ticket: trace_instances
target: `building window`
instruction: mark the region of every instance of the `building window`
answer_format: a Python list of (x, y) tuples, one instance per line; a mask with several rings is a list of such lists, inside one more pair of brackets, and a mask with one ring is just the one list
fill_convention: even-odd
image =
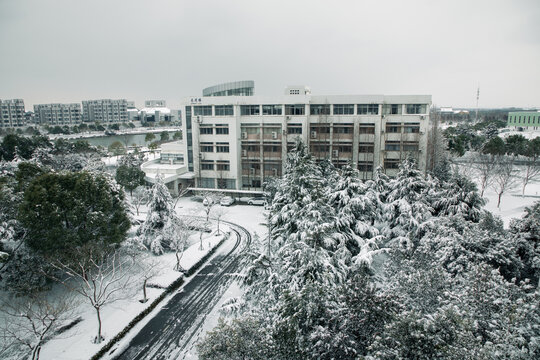
[(340, 153), (352, 153), (352, 146), (344, 145), (340, 145), (342, 146), (334, 146), (334, 148), (333, 149), (338, 151)]
[(406, 113), (409, 114), (425, 114), (426, 112), (426, 108), (427, 108), (425, 104), (407, 104), (406, 107)]
[(370, 143), (359, 143), (359, 153), (374, 153), (374, 144)]
[(354, 113), (354, 105), (352, 104), (334, 104), (333, 107), (333, 114), (336, 115), (353, 115)]
[(385, 150), (388, 151), (400, 151), (400, 142), (398, 141), (387, 141), (385, 145)]
[(371, 162), (359, 162), (358, 165), (358, 170), (364, 172), (369, 172), (373, 171), (373, 163)]
[(236, 181), (233, 179), (217, 179), (218, 188), (221, 189), (236, 189)]
[(379, 111), (379, 105), (377, 104), (358, 104), (358, 110), (357, 114), (360, 115), (377, 115)]
[(412, 152), (417, 152), (419, 149), (419, 144), (417, 143), (403, 143), (403, 151)]
[(384, 105), (383, 106), (383, 114), (386, 115), (390, 115), (401, 114), (402, 112), (402, 106), (399, 104), (386, 104)]
[(218, 171), (230, 171), (230, 164), (229, 162), (221, 161), (222, 162), (218, 162), (216, 165)]
[(209, 126), (201, 126), (200, 129), (200, 134), (203, 135), (209, 135), (213, 134), (213, 130), (211, 126), (211, 125)]
[(375, 125), (373, 124), (360, 124), (359, 129), (359, 133), (362, 134), (374, 134), (375, 132)]
[(279, 146), (278, 146), (267, 145), (263, 146), (263, 152), (281, 152), (281, 147)]
[(233, 106), (231, 105), (216, 105), (215, 108), (215, 116), (233, 116)]
[(260, 115), (260, 109), (259, 105), (241, 105), (240, 107), (242, 116), (247, 116)]
[(213, 152), (213, 143), (201, 143), (200, 150), (202, 152)]
[(216, 129), (215, 127), (216, 133), (218, 135), (224, 135), (229, 134), (229, 130), (228, 126), (220, 126), (216, 125)]
[(263, 115), (282, 115), (282, 105), (263, 105), (262, 108)]
[(212, 106), (194, 106), (194, 114), (195, 116), (199, 115), (206, 116), (212, 116)]
[(203, 188), (214, 188), (215, 186), (215, 179), (213, 178), (200, 178), (200, 187)]
[(400, 133), (401, 131), (401, 124), (399, 123), (387, 123), (386, 126), (386, 130), (384, 130), (388, 133)]
[(399, 167), (399, 160), (395, 160), (389, 159), (384, 161), (384, 168), (387, 169), (398, 169)]
[(304, 115), (305, 113), (305, 105), (303, 104), (296, 104), (294, 105), (285, 105), (285, 115)]
[(302, 134), (302, 126), (300, 125), (298, 126), (288, 126), (287, 129), (287, 133), (290, 134)]
[(201, 164), (201, 170), (214, 170), (214, 165), (213, 161), (202, 161)]
[(321, 105), (315, 104), (311, 105), (310, 106), (310, 115), (329, 115), (330, 113), (330, 105), (326, 104)]
[(216, 146), (216, 152), (219, 153), (229, 153), (229, 143), (223, 144), (218, 143)]
[(420, 128), (419, 124), (405, 124), (404, 127), (404, 133), (418, 133), (420, 132)]
[(348, 126), (334, 126), (334, 133), (341, 134), (349, 134), (353, 133), (353, 129), (352, 125)]

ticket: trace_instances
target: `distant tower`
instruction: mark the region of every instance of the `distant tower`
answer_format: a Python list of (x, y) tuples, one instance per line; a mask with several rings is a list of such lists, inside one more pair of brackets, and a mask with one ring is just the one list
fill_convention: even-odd
[(479, 95), (479, 85), (477, 89), (476, 100), (476, 109), (475, 122), (478, 122), (478, 111)]

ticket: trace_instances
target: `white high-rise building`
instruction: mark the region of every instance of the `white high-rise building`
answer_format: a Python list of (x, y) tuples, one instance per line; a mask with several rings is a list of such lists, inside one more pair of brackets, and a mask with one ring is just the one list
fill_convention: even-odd
[(125, 99), (116, 100), (108, 99), (102, 99), (100, 100), (94, 100), (82, 101), (83, 113), (83, 120), (86, 122), (113, 123), (124, 122), (128, 122), (128, 115), (127, 111), (128, 103)]
[(310, 89), (304, 86), (292, 86), (285, 89), (285, 95), (270, 97), (248, 96), (194, 96), (183, 99), (181, 110), (184, 114), (183, 128), (185, 147), (189, 168), (193, 173), (197, 187), (245, 190), (259, 190), (266, 179), (282, 175), (287, 152), (293, 147), (296, 138), (302, 138), (316, 160), (329, 159), (338, 167), (349, 164), (358, 169), (363, 178), (371, 180), (374, 169), (381, 165), (389, 176), (395, 176), (400, 162), (408, 156), (415, 157), (421, 170), (426, 168), (427, 136), (431, 95), (312, 95)]
[(21, 99), (1, 100), (0, 98), (0, 127), (8, 128), (9, 127), (19, 127), (25, 125), (25, 108), (24, 101)]
[(65, 104), (61, 104), (42, 104), (34, 105), (34, 110), (36, 121), (42, 125), (57, 125), (61, 126), (66, 125), (79, 125), (82, 121), (81, 104), (77, 103)]

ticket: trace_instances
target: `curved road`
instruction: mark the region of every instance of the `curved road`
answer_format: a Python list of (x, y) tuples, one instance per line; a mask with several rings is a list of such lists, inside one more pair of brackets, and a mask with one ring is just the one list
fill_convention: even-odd
[(115, 358), (116, 360), (155, 359), (176, 359), (199, 331), (207, 315), (213, 308), (232, 281), (232, 274), (237, 273), (239, 269), (239, 255), (235, 253), (241, 241), (251, 242), (251, 234), (244, 228), (235, 224), (223, 221), (229, 225), (232, 233), (236, 235), (236, 241), (232, 246), (231, 251), (219, 253), (206, 265), (170, 299), (168, 303), (150, 320), (130, 342), (127, 348)]

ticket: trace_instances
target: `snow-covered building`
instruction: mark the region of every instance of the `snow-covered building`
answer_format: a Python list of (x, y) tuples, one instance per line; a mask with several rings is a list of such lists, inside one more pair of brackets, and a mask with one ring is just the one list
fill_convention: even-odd
[(175, 141), (173, 142), (165, 143), (161, 145), (160, 159), (151, 160), (142, 164), (141, 168), (145, 173), (145, 178), (148, 183), (152, 184), (155, 182), (156, 176), (161, 175), (171, 194), (177, 195), (180, 187), (181, 188), (193, 186), (193, 182), (194, 174), (189, 171), (187, 163), (185, 161), (185, 147), (182, 141)]
[(128, 115), (127, 110), (128, 104), (127, 100), (123, 99), (116, 100), (110, 99), (102, 99), (98, 100), (92, 100), (82, 101), (83, 117), (84, 122), (114, 123), (123, 122), (128, 122)]
[(266, 178), (281, 176), (287, 152), (293, 147), (296, 137), (304, 140), (316, 160), (330, 159), (337, 167), (349, 163), (360, 171), (364, 179), (371, 179), (375, 167), (382, 166), (389, 176), (396, 175), (399, 162), (411, 154), (416, 158), (421, 169), (426, 170), (427, 136), (431, 95), (313, 95), (307, 86), (291, 86), (286, 88), (284, 95), (271, 97), (249, 96), (193, 96), (182, 99), (181, 111), (184, 115), (183, 128), (189, 170), (195, 173), (196, 187), (247, 190), (259, 190)]
[(145, 100), (145, 107), (139, 111), (139, 117), (140, 121), (145, 122), (180, 122), (180, 112), (177, 110), (172, 110), (166, 106), (166, 100)]
[(0, 100), (0, 127), (8, 128), (9, 127), (19, 127), (25, 125), (25, 109), (24, 100), (20, 99)]
[(82, 121), (81, 104), (77, 103), (64, 104), (56, 103), (51, 104), (38, 104), (34, 105), (34, 111), (37, 122), (42, 125), (79, 125)]

